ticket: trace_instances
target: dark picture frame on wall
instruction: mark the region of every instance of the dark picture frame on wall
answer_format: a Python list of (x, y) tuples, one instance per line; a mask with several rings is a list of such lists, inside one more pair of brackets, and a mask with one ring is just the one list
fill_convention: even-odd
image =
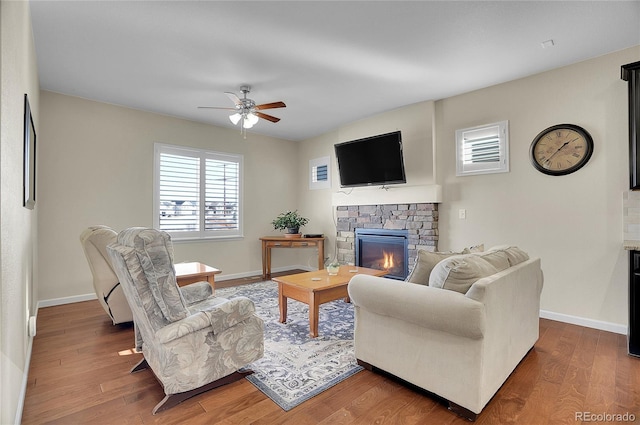
[(27, 93), (24, 96), (24, 146), (23, 169), (23, 206), (29, 209), (35, 208), (36, 182), (36, 134)]

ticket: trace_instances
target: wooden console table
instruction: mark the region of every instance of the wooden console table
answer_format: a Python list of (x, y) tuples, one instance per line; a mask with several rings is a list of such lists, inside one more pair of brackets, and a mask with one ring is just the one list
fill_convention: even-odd
[(324, 269), (324, 237), (312, 238), (288, 238), (281, 236), (267, 236), (260, 238), (262, 245), (262, 279), (264, 280), (271, 279), (271, 248), (304, 248), (317, 247), (318, 255), (318, 270)]

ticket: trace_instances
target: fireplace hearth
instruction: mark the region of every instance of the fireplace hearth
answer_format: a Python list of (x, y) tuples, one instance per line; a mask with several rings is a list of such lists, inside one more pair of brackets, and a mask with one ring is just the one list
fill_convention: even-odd
[(408, 274), (408, 230), (373, 229), (357, 228), (355, 231), (355, 250), (356, 266), (360, 266), (370, 268), (388, 271), (386, 277), (399, 280), (404, 280)]

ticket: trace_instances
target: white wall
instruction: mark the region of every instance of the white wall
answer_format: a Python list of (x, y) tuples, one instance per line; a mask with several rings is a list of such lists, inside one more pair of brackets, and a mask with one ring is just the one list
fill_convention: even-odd
[[(335, 193), (341, 192), (341, 201), (346, 201), (361, 194), (371, 193), (371, 203), (375, 203), (397, 191), (410, 191), (404, 187), (413, 189), (410, 195), (427, 189), (435, 184), (432, 145), (432, 119), (435, 102), (427, 101), (397, 109), (342, 126), (334, 131), (300, 143), (300, 159), (298, 163), (299, 187), (299, 208), (301, 213), (310, 219), (310, 224), (305, 228), (305, 232), (314, 233), (324, 233), (328, 239), (327, 243), (326, 256), (333, 258), (335, 254), (335, 209), (332, 204)], [(390, 186), (389, 193), (379, 188), (356, 188), (340, 189), (339, 175), (333, 146), (337, 143), (394, 131), (401, 130), (402, 136), (407, 184)], [(331, 159), (330, 165), (332, 185), (330, 189), (309, 190), (309, 160), (329, 155)], [(309, 257), (305, 257), (299, 262), (304, 263), (310, 261)]]
[[(427, 185), (435, 183), (443, 186), (443, 201), (439, 206), (439, 250), (448, 250), (483, 243), (487, 247), (500, 244), (514, 244), (542, 259), (545, 279), (541, 308), (548, 317), (621, 332), (627, 325), (627, 252), (622, 249), (622, 194), (628, 187), (628, 137), (627, 84), (620, 79), (620, 65), (639, 60), (640, 46), (574, 65), (439, 101), (416, 104), (344, 126), (322, 136), (301, 143), (299, 173), (304, 178), (310, 158), (332, 155), (333, 185), (331, 189), (310, 191), (306, 185), (300, 188), (300, 209), (319, 225), (315, 229), (333, 237), (335, 230), (327, 211), (332, 211), (331, 198), (339, 189), (332, 144), (346, 140), (399, 129), (410, 144), (405, 146), (405, 158), (409, 185), (414, 179)], [(535, 170), (529, 161), (529, 147), (534, 137), (543, 129), (559, 123), (571, 123), (583, 126), (594, 137), (595, 151), (589, 163), (575, 174), (558, 177), (547, 176)], [(455, 177), (455, 130), (509, 119), (511, 169), (509, 173), (461, 177)], [(466, 209), (467, 219), (458, 219), (458, 209)], [(371, 204), (379, 202), (379, 197), (372, 192)], [(437, 143), (432, 144), (432, 129)]]
[[(244, 155), (244, 239), (234, 240), (178, 243), (174, 245), (176, 261), (200, 261), (223, 270), (220, 278), (262, 270), (259, 237), (276, 233), (270, 223), (281, 211), (297, 208), (297, 193), (290, 185), (297, 179), (296, 168), (297, 148), (296, 143), (250, 134), (244, 140), (237, 129), (227, 129), (54, 93), (43, 91), (41, 96), (42, 128), (39, 169), (41, 180), (38, 201), (40, 210), (39, 221), (39, 267), (41, 275), (47, 277), (42, 283), (39, 300), (50, 300), (93, 293), (91, 274), (79, 241), (79, 235), (88, 226), (96, 224), (109, 225), (118, 231), (131, 226), (152, 226), (153, 164), (153, 142), (190, 146), (223, 152), (238, 153)], [(295, 252), (274, 254), (273, 268), (295, 263)]]
[[(627, 254), (622, 247), (622, 194), (628, 187), (628, 128), (627, 83), (620, 79), (620, 65), (639, 60), (640, 46), (566, 67), (436, 102), (438, 179), (444, 187), (444, 201), (440, 209), (440, 249), (453, 249), (472, 244), (483, 243), (487, 246), (506, 243), (518, 245), (533, 255), (541, 257), (545, 280), (540, 308), (549, 312), (627, 326)], [(455, 177), (455, 129), (509, 119), (511, 172), (503, 174)], [(529, 162), (529, 149), (533, 138), (546, 127), (562, 123), (572, 123), (584, 127), (593, 137), (595, 146), (592, 158), (584, 168), (570, 175), (554, 177), (537, 172)], [(467, 219), (457, 219), (460, 208), (467, 209)]]
[(35, 297), (37, 293), (37, 275), (34, 269), (37, 236), (36, 227), (38, 203), (33, 211), (23, 207), (23, 135), (24, 93), (28, 94), (36, 131), (39, 138), (39, 87), (29, 5), (26, 1), (7, 2), (3, 0), (0, 4), (1, 81), (0, 128), (0, 352), (0, 424), (14, 423), (16, 417), (21, 414), (21, 396), (28, 368), (26, 362), (31, 341), (27, 333), (28, 316), (35, 313)]

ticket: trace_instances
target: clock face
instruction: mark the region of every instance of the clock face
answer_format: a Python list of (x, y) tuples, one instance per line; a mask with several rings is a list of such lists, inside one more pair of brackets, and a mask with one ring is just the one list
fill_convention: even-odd
[(536, 169), (543, 173), (551, 175), (565, 175), (576, 171), (585, 165), (590, 158), (593, 151), (593, 140), (587, 131), (578, 126), (570, 124), (562, 124), (547, 128), (537, 135), (532, 144), (530, 152), (532, 163)]

